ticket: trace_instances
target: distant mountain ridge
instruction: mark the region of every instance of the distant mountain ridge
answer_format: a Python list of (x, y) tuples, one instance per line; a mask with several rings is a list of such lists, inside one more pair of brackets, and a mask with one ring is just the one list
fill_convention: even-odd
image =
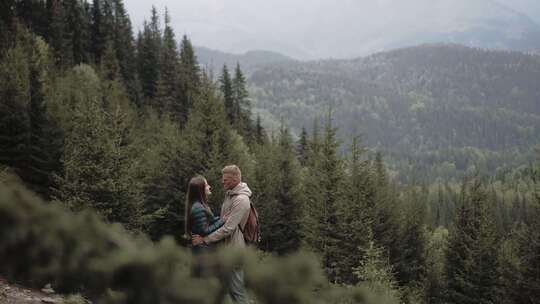
[(292, 127), (297, 135), (303, 126), (310, 130), (314, 119), (323, 117), (331, 106), (335, 124), (340, 130), (339, 135), (346, 142), (353, 132), (362, 132), (366, 146), (381, 150), (392, 160), (392, 164), (404, 174), (413, 169), (432, 177), (451, 172), (450, 167), (466, 173), (474, 165), (492, 173), (499, 165), (516, 166), (526, 164), (533, 154), (534, 147), (540, 143), (540, 57), (519, 52), (494, 51), (453, 44), (430, 44), (390, 51), (352, 60), (329, 60), (275, 64), (254, 71), (249, 79), (255, 112), (260, 114), (269, 129), (276, 128), (281, 120)]
[(225, 63), (229, 67), (235, 67), (237, 63), (240, 63), (242, 70), (249, 72), (258, 67), (265, 65), (292, 61), (296, 60), (294, 59), (276, 52), (260, 50), (249, 51), (243, 54), (236, 54), (228, 53), (203, 47), (195, 47), (196, 54), (199, 62), (208, 68), (212, 69), (215, 72), (219, 72)]
[(537, 0), (441, 0), (379, 1), (343, 0), (339, 1), (311, 0), (307, 6), (305, 0), (232, 0), (221, 3), (211, 0), (201, 0), (194, 2), (173, 2), (168, 6), (170, 13), (174, 16), (172, 24), (178, 34), (189, 34), (194, 44), (233, 53), (244, 53), (250, 50), (269, 50), (302, 60), (309, 60), (325, 58), (353, 58), (383, 51), (426, 43), (457, 43), (473, 47), (526, 51), (540, 49), (540, 12), (533, 12), (540, 7)]

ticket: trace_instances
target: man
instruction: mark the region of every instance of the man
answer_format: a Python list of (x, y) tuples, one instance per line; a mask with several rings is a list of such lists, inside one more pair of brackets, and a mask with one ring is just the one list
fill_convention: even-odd
[[(252, 193), (246, 183), (241, 182), (241, 172), (238, 166), (234, 165), (230, 165), (222, 168), (222, 182), (223, 186), (226, 191), (224, 200), (221, 210), (221, 217), (228, 216), (223, 226), (214, 232), (203, 238), (199, 236), (194, 236), (192, 240), (193, 245), (199, 245), (203, 242), (209, 244), (215, 243), (223, 240), (227, 245), (237, 248), (245, 248), (246, 246), (243, 234), (239, 227), (243, 228), (246, 224), (251, 208), (250, 197)], [(227, 281), (230, 296), (235, 303), (248, 303), (247, 293), (244, 284), (244, 275), (242, 269), (236, 269), (230, 276)]]

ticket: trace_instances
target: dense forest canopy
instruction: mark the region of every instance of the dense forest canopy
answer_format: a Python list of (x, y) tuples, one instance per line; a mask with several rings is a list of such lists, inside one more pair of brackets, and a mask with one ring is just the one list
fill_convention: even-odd
[[(160, 12), (153, 6), (143, 28), (135, 34), (122, 0), (50, 0), (2, 1), (0, 24), (0, 255), (0, 276), (40, 288), (47, 282), (62, 293), (78, 293), (99, 303), (223, 303), (225, 294), (216, 280), (190, 277), (191, 258), (183, 234), (186, 184), (192, 176), (202, 173), (213, 187), (210, 206), (218, 211), (224, 191), (219, 185), (222, 167), (233, 162), (242, 168), (243, 177), (253, 190), (253, 201), (259, 211), (262, 238), (255, 253), (221, 252), (212, 259), (216, 275), (244, 264), (248, 288), (260, 303), (536, 303), (540, 297), (539, 267), (540, 221), (540, 169), (536, 162), (524, 165), (538, 140), (538, 58), (532, 55), (478, 50), (455, 46), (425, 46), (383, 53), (352, 61), (290, 62), (250, 72), (251, 89), (240, 63), (224, 65), (212, 73), (199, 60), (189, 37), (176, 38), (168, 11)], [(264, 129), (262, 121), (278, 118), (281, 112), (291, 116), (274, 127)], [(447, 162), (446, 175), (440, 173), (439, 159)], [(442, 179), (421, 178), (420, 171)], [(387, 170), (388, 157), (394, 171)]]
[(365, 144), (372, 149), (384, 151), (390, 158), (389, 163), (400, 175), (400, 179), (409, 181), (412, 177), (426, 181), (440, 177), (447, 179), (480, 170), (492, 174), (527, 165), (534, 160), (534, 147), (540, 143), (540, 57), (516, 52), (482, 50), (455, 45), (425, 45), (382, 53), (354, 60), (336, 60), (309, 62), (290, 62), (268, 65), (254, 70), (249, 78), (255, 109), (260, 112), (266, 126), (276, 126), (280, 120), (286, 121), (297, 135), (303, 127), (309, 128), (324, 109), (332, 108), (341, 139), (345, 140), (354, 132), (362, 133)]

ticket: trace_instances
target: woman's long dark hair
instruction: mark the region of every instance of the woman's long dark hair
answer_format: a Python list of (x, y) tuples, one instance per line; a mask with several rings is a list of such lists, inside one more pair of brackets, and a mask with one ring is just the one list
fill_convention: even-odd
[(191, 238), (191, 226), (192, 222), (191, 215), (191, 211), (193, 203), (197, 202), (201, 202), (206, 208), (208, 199), (205, 191), (206, 185), (206, 179), (201, 176), (194, 176), (190, 181), (187, 188), (185, 207), (185, 238)]

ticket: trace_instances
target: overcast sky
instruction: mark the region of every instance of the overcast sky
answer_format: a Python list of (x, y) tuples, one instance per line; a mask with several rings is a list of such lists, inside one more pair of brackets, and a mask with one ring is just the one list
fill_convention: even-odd
[[(132, 20), (135, 32), (140, 29), (144, 19), (148, 19), (152, 4), (161, 12), (167, 7), (171, 16), (173, 26), (177, 35), (187, 34), (195, 45), (204, 46), (225, 51), (238, 53), (256, 49), (274, 50), (298, 58), (343, 57), (352, 57), (383, 49), (389, 42), (403, 40), (426, 28), (436, 31), (457, 31), (480, 18), (493, 19), (501, 18), (519, 24), (517, 32), (534, 20), (540, 24), (540, 0), (496, 0), (505, 5), (499, 5), (493, 0), (294, 0), (125, 0), (125, 4)], [(530, 19), (516, 12), (528, 12)], [(512, 10), (508, 10), (504, 6), (512, 6)], [(522, 17), (527, 20), (516, 20)]]

